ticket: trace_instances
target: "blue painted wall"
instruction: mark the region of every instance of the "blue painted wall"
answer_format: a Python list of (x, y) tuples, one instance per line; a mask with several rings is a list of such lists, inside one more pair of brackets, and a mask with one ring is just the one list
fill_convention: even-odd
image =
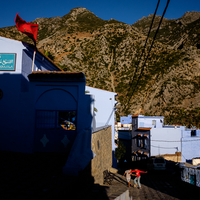
[[(1, 37), (0, 38), (0, 53), (16, 53), (16, 62), (15, 71), (0, 71), (0, 89), (3, 93), (3, 96), (0, 100), (0, 150), (22, 152), (27, 153), (31, 153), (35, 151), (35, 144), (34, 140), (35, 136), (35, 115), (36, 109), (47, 110), (54, 110), (52, 109), (62, 110), (77, 109), (77, 129), (75, 135), (68, 138), (71, 141), (75, 141), (76, 135), (82, 130), (86, 128), (90, 128), (90, 134), (91, 132), (91, 126), (92, 116), (90, 110), (89, 110), (91, 102), (85, 94), (85, 77), (83, 80), (63, 81), (62, 82), (53, 80), (49, 80), (29, 81), (28, 75), (31, 74), (32, 68), (33, 49), (26, 44), (21, 42)], [(61, 70), (38, 51), (36, 55), (34, 67), (34, 71), (59, 71)], [(46, 151), (52, 151), (51, 149)], [(48, 135), (47, 138), (49, 140)]]

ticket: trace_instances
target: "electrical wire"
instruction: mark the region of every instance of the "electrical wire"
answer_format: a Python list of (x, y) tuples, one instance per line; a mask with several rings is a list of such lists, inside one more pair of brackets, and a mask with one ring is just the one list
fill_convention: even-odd
[(135, 91), (135, 89), (137, 86), (143, 73), (146, 62), (150, 54), (150, 52), (152, 48), (156, 37), (158, 32), (164, 16), (165, 14), (170, 1), (171, 0), (168, 0), (166, 6), (164, 10), (161, 18), (157, 29), (152, 42), (148, 52), (148, 54), (145, 60), (143, 65), (139, 76), (137, 80), (137, 82), (128, 101), (126, 105), (125, 106), (125, 110), (126, 112), (126, 108), (130, 101), (130, 100), (132, 97)]
[[(131, 88), (131, 84), (132, 86), (135, 77), (137, 73), (138, 68), (141, 61), (141, 59), (144, 53), (147, 42), (150, 34), (151, 30), (155, 17), (155, 16), (157, 12), (157, 10), (159, 6), (160, 0), (158, 0), (158, 2), (153, 16), (151, 24), (149, 30), (145, 43), (144, 47), (143, 48), (142, 52), (137, 65), (136, 68), (134, 75), (131, 82), (129, 84), (129, 88), (128, 91), (127, 89), (128, 93)], [(126, 103), (124, 110), (126, 110), (126, 108), (127, 104)], [(127, 94), (126, 97), (128, 94), (127, 92)]]
[[(187, 140), (183, 141), (185, 140), (179, 141), (173, 141), (159, 140), (152, 140), (150, 141), (159, 142), (190, 142), (195, 141), (193, 142), (198, 141), (200, 140), (200, 139), (195, 139), (197, 140)], [(119, 133), (122, 135), (126, 136), (128, 136), (122, 133)], [(128, 130), (127, 129), (127, 131), (128, 131)], [(130, 134), (129, 133), (129, 135), (130, 135)]]
[(177, 147), (164, 147), (149, 145), (152, 147), (158, 148), (169, 149), (177, 149)]
[(185, 140), (181, 141), (173, 141), (159, 140), (152, 140), (150, 141), (161, 142), (188, 142), (195, 141), (199, 141), (200, 139), (195, 139), (197, 140), (189, 140), (183, 141)]
[(156, 8), (152, 19), (150, 27), (148, 33), (145, 43), (144, 47), (143, 48), (142, 52), (140, 56), (138, 64), (137, 64), (135, 72), (133, 77), (131, 83), (129, 83), (129, 87), (128, 92), (131, 87), (131, 85), (132, 85), (138, 69), (140, 62), (145, 50), (148, 39), (152, 28), (153, 24), (157, 11), (157, 10), (159, 6), (160, 0), (158, 0)]

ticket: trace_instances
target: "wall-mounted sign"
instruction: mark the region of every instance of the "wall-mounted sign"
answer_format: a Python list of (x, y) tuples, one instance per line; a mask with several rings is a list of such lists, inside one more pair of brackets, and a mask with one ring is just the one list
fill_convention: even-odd
[(0, 71), (13, 71), (15, 70), (16, 58), (16, 54), (14, 53), (0, 53)]

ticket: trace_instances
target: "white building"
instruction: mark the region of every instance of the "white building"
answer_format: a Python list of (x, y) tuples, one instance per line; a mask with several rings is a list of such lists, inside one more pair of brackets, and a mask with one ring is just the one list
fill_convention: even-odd
[(117, 95), (117, 93), (112, 92), (87, 86), (86, 86), (85, 90), (88, 95), (92, 96), (93, 102), (92, 101), (93, 117), (93, 132), (101, 127), (108, 126), (112, 126), (112, 141), (113, 161), (113, 166), (116, 167), (116, 161), (114, 157), (115, 147), (116, 149), (115, 140), (115, 113), (116, 109), (115, 107), (117, 103), (118, 102), (114, 99)]
[(182, 134), (181, 138), (182, 150), (181, 154), (182, 158), (182, 162), (191, 162), (193, 158), (200, 158), (200, 130), (190, 129), (186, 129), (184, 128), (186, 127), (182, 128)]
[[(150, 156), (155, 156), (167, 154), (175, 155), (177, 152), (181, 152), (181, 162), (187, 162), (193, 160), (191, 158), (200, 157), (200, 130), (191, 129), (187, 129), (183, 126), (163, 125), (164, 117), (160, 116), (153, 116), (135, 115), (131, 115), (133, 128), (132, 133), (132, 152), (133, 160), (138, 159), (144, 159)], [(121, 124), (125, 123), (130, 122), (130, 115), (127, 118), (122, 116)]]
[(151, 137), (150, 135), (151, 141), (151, 156), (154, 156), (168, 154), (174, 154), (177, 152), (181, 152), (181, 127), (171, 126), (161, 126), (163, 127), (156, 128), (152, 128), (151, 131)]

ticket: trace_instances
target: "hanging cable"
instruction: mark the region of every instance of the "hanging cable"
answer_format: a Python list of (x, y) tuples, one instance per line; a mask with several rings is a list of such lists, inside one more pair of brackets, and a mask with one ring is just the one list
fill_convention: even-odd
[[(144, 53), (148, 39), (152, 28), (153, 24), (157, 11), (157, 10), (159, 6), (160, 0), (158, 0), (156, 8), (152, 19), (150, 27), (148, 33), (145, 43), (145, 44), (144, 46), (141, 54), (137, 65), (136, 68), (134, 75), (131, 82), (129, 83), (129, 87), (127, 91), (128, 91), (127, 95), (128, 94), (130, 89), (131, 89), (131, 84), (132, 86), (135, 77), (137, 73), (137, 71), (141, 61), (141, 59)], [(125, 107), (124, 109), (126, 109), (126, 104)]]
[(152, 140), (150, 141), (159, 142), (185, 142), (198, 141), (200, 140), (200, 137), (199, 139), (191, 140), (187, 140), (177, 141), (173, 141), (159, 140)]
[(149, 145), (152, 147), (158, 148), (169, 149), (177, 149), (177, 147), (164, 147)]
[[(139, 82), (141, 77), (144, 70), (145, 65), (148, 58), (150, 54), (150, 52), (153, 46), (156, 36), (158, 32), (164, 16), (170, 1), (171, 0), (168, 0), (166, 5), (165, 10), (164, 10), (161, 18), (157, 29), (153, 39), (152, 43), (148, 52), (148, 54), (145, 60), (143, 65), (139, 76), (137, 80), (137, 82), (128, 101), (126, 105), (125, 106), (125, 110), (126, 112), (126, 108), (130, 101), (130, 100), (132, 97), (135, 91), (135, 89), (137, 86)], [(132, 81), (133, 83), (133, 80)]]
[(136, 70), (132, 79), (131, 83), (129, 83), (129, 87), (128, 92), (130, 88), (136, 75), (137, 71), (138, 68), (142, 57), (144, 53), (147, 42), (151, 31), (154, 20), (156, 15), (157, 11), (160, 1), (161, 0), (158, 0), (158, 1), (155, 12), (154, 13), (151, 23), (150, 28), (148, 32), (147, 38), (146, 39), (145, 44), (142, 51), (141, 55), (139, 59), (139, 61), (136, 67)]

